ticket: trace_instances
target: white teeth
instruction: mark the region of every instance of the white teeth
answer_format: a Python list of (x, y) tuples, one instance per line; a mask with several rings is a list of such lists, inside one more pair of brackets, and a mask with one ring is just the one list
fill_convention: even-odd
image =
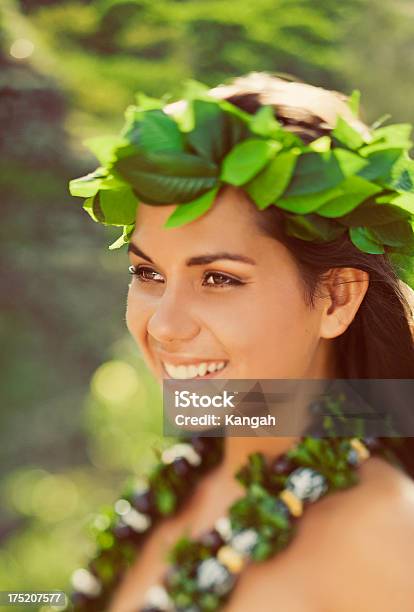
[(197, 376), (198, 372), (198, 370), (197, 366), (193, 365), (191, 365), (187, 367), (188, 372), (191, 378)]
[(180, 366), (178, 366), (176, 372), (176, 377), (180, 379), (186, 379), (187, 377), (187, 370), (186, 366), (182, 365)]
[(207, 370), (207, 363), (203, 362), (205, 363), (201, 363), (198, 367), (198, 373), (200, 376), (204, 376), (206, 374)]
[(202, 377), (209, 373), (223, 369), (225, 366), (225, 361), (219, 362), (209, 362), (211, 363), (203, 362), (198, 364), (182, 365), (176, 366), (168, 363), (164, 363), (165, 370), (171, 378), (178, 379), (187, 379), (196, 378), (197, 376)]

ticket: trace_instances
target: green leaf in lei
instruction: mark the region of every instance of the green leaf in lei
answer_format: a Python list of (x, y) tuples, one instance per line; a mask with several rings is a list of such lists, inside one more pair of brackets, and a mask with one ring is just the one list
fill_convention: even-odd
[(285, 211), (300, 214), (308, 214), (318, 210), (322, 205), (336, 197), (342, 195), (342, 192), (339, 187), (328, 188), (317, 193), (313, 193), (287, 197), (279, 198), (274, 204)]
[(168, 152), (183, 151), (184, 147), (183, 136), (176, 122), (162, 110), (158, 109), (154, 109), (143, 112), (137, 112), (135, 118), (130, 124), (126, 131), (123, 132), (123, 137), (129, 142), (145, 152)]
[(381, 191), (381, 187), (376, 185), (357, 176), (350, 176), (341, 182), (338, 186), (315, 193), (294, 196), (281, 198), (277, 200), (276, 205), (283, 210), (300, 214), (307, 214), (315, 212), (325, 217), (338, 217), (349, 212), (370, 196)]
[(108, 248), (111, 250), (117, 249), (121, 247), (125, 244), (129, 242), (133, 232), (135, 228), (135, 224), (130, 224), (132, 225), (127, 225), (123, 227), (123, 232), (121, 236), (111, 244)]
[(332, 142), (331, 138), (329, 136), (325, 135), (320, 137), (313, 141), (309, 143), (309, 149), (316, 152), (325, 152), (330, 150)]
[(191, 202), (177, 206), (166, 222), (164, 227), (169, 228), (174, 227), (178, 227), (195, 220), (205, 213), (212, 205), (216, 197), (219, 187), (215, 187), (215, 188), (207, 192), (195, 200)]
[(93, 220), (107, 225), (120, 226), (129, 225), (134, 223), (138, 201), (130, 187), (126, 186), (119, 189), (101, 190), (94, 196), (86, 200), (83, 207), (93, 219)]
[(281, 143), (275, 141), (271, 141), (255, 139), (247, 139), (234, 147), (227, 156), (223, 160), (221, 176), (220, 177), (223, 181), (232, 185), (240, 186), (251, 180), (265, 165), (282, 147)]
[(384, 185), (389, 188), (401, 192), (407, 192), (414, 193), (414, 161), (409, 157), (408, 153), (404, 153), (393, 166), (390, 172), (390, 176), (386, 178), (383, 182)]
[(99, 192), (100, 200), (100, 208), (102, 212), (105, 224), (119, 226), (129, 225), (134, 223), (138, 201), (136, 196), (130, 187), (127, 186), (120, 189), (102, 190)]
[(337, 124), (331, 133), (332, 138), (350, 149), (355, 150), (359, 149), (364, 144), (364, 140), (361, 134), (356, 130), (346, 121), (340, 116), (339, 116), (337, 120)]
[(382, 188), (357, 176), (350, 176), (342, 183), (340, 187), (343, 191), (342, 195), (335, 197), (317, 209), (317, 213), (324, 217), (336, 218), (344, 215), (355, 209), (358, 205), (369, 197), (381, 191)]
[(72, 196), (87, 198), (93, 197), (100, 189), (102, 180), (107, 176), (107, 171), (103, 168), (97, 168), (95, 171), (77, 179), (71, 180), (69, 184), (69, 191)]
[(406, 212), (408, 216), (409, 215), (414, 215), (414, 193), (403, 193), (391, 197), (386, 195), (375, 198), (377, 203), (383, 203), (383, 202), (391, 204)]
[(287, 213), (285, 216), (285, 230), (287, 234), (302, 240), (320, 242), (330, 241), (335, 239), (346, 232), (346, 227), (342, 226), (335, 221), (321, 217), (316, 214), (302, 214), (294, 215)]
[[(414, 202), (394, 199), (389, 195), (385, 195), (375, 198), (369, 198), (349, 214), (343, 215), (340, 219), (340, 223), (350, 227), (363, 226), (373, 226), (385, 224), (410, 218), (411, 214), (410, 209), (412, 206), (414, 214)], [(403, 194), (399, 197), (403, 198), (406, 196), (414, 199), (414, 194)]]
[(290, 181), (296, 164), (297, 154), (291, 151), (282, 151), (276, 155), (276, 157), (268, 163), (262, 171), (245, 186), (247, 192), (254, 201), (259, 209), (263, 209), (275, 202), (282, 195)]
[(389, 176), (391, 176), (391, 170), (400, 158), (404, 151), (398, 148), (388, 148), (385, 150), (377, 150), (367, 154), (363, 153), (368, 163), (364, 168), (358, 172), (359, 176), (368, 180), (375, 180), (379, 178), (385, 179)]
[(409, 221), (400, 221), (391, 223), (373, 227), (372, 226), (371, 231), (376, 240), (388, 246), (397, 247), (402, 247), (406, 246), (410, 247), (414, 247), (414, 237), (412, 225)]
[(349, 231), (350, 238), (353, 244), (362, 251), (367, 253), (374, 254), (381, 254), (385, 253), (384, 247), (377, 241), (375, 237), (369, 229), (364, 227), (351, 227)]
[(334, 150), (321, 153), (311, 152), (300, 155), (296, 167), (294, 176), (284, 195), (286, 197), (309, 194), (314, 194), (335, 187), (347, 177), (355, 174), (369, 163), (353, 152), (342, 149), (336, 149)]
[(214, 163), (220, 164), (223, 159), (232, 148), (239, 142), (245, 139), (248, 134), (248, 128), (245, 122), (237, 116), (223, 110), (216, 101), (200, 100), (195, 100), (192, 102), (195, 124), (195, 128), (186, 135), (186, 143), (199, 155)]
[(93, 196), (86, 199), (83, 205), (83, 209), (87, 212), (94, 221), (104, 223), (104, 217), (102, 212), (100, 208), (100, 203), (99, 192)]
[(250, 130), (255, 134), (261, 136), (273, 138), (278, 138), (282, 131), (282, 125), (277, 120), (274, 115), (274, 112), (272, 106), (262, 106), (250, 120)]
[(354, 89), (348, 99), (348, 105), (351, 110), (355, 116), (358, 116), (360, 103), (361, 94), (360, 90)]
[(150, 203), (159, 204), (185, 203), (191, 201), (217, 185), (218, 173), (218, 167), (204, 159), (187, 153), (179, 152), (164, 152), (152, 153), (138, 152), (117, 160), (114, 165), (113, 170), (129, 183), (140, 200)]
[(372, 146), (377, 143), (382, 143), (386, 144), (390, 147), (394, 147), (408, 149), (412, 147), (411, 133), (412, 129), (412, 125), (408, 123), (403, 123), (399, 124), (394, 124), (387, 126), (381, 127), (375, 130), (372, 135), (373, 139), (372, 142)]

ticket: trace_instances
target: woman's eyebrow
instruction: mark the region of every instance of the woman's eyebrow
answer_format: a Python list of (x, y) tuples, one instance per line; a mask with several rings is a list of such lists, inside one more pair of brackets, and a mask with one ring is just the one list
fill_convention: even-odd
[(153, 260), (142, 251), (133, 242), (129, 242), (128, 247), (128, 252), (132, 252), (143, 259), (151, 263), (154, 263)]
[[(239, 254), (224, 252), (217, 252), (219, 253), (206, 254), (192, 257), (186, 260), (186, 266), (192, 266), (203, 265), (211, 263), (218, 260), (225, 260), (238, 261), (252, 265), (256, 265), (256, 262), (252, 258)], [(137, 245), (130, 241), (128, 247), (128, 252), (132, 252), (142, 258), (151, 263), (154, 263), (152, 259), (141, 250)]]
[(186, 265), (191, 266), (202, 265), (211, 263), (217, 260), (227, 260), (244, 262), (252, 265), (256, 265), (256, 262), (251, 258), (243, 255), (226, 252), (217, 252), (219, 253), (208, 254), (192, 257), (186, 261)]

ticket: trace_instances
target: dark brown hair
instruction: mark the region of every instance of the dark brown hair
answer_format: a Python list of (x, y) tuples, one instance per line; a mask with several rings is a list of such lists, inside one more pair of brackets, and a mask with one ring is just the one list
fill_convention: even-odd
[[(404, 290), (387, 255), (374, 255), (364, 253), (355, 247), (346, 235), (328, 243), (314, 243), (290, 237), (283, 231), (284, 213), (274, 205), (263, 211), (257, 211), (258, 224), (265, 233), (284, 243), (298, 264), (305, 290), (305, 298), (311, 308), (324, 275), (332, 268), (352, 267), (366, 271), (369, 275), (368, 289), (353, 321), (344, 333), (334, 340), (337, 360), (341, 378), (358, 379), (414, 379), (414, 349), (411, 306), (407, 300)], [(346, 103), (346, 96), (340, 93), (262, 73), (253, 73), (234, 80), (230, 85), (217, 88), (213, 91), (245, 111), (253, 113), (263, 104), (271, 104), (279, 121), (288, 129), (295, 132), (306, 142), (328, 133), (334, 126), (334, 122), (338, 113), (342, 114), (361, 132), (367, 129), (366, 125), (353, 117)], [(395, 447), (400, 459), (414, 478), (414, 438), (400, 438), (399, 440), (387, 439), (387, 443)], [(394, 395), (389, 401), (397, 401)]]

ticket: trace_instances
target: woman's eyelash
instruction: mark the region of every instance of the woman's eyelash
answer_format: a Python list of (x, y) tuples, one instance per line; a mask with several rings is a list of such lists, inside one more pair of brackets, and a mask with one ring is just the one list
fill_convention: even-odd
[(130, 274), (135, 275), (138, 279), (139, 281), (144, 282), (160, 282), (152, 278), (145, 277), (145, 273), (154, 274), (160, 274), (148, 266), (139, 266), (131, 265), (128, 269), (130, 273)]
[[(217, 272), (210, 272), (206, 272), (204, 276), (204, 285), (214, 287), (233, 286), (239, 286), (244, 284), (244, 282), (229, 275)], [(220, 278), (224, 281), (220, 283), (212, 283), (205, 280), (208, 278)]]
[[(238, 286), (245, 284), (244, 282), (236, 278), (226, 274), (218, 272), (209, 271), (205, 273), (203, 280), (203, 285), (211, 287)], [(151, 274), (159, 275), (159, 273), (147, 266), (139, 266), (131, 265), (128, 269), (130, 273), (136, 276), (140, 282), (161, 282), (153, 278), (149, 278), (144, 275)], [(215, 282), (210, 282), (210, 279), (216, 279)]]

